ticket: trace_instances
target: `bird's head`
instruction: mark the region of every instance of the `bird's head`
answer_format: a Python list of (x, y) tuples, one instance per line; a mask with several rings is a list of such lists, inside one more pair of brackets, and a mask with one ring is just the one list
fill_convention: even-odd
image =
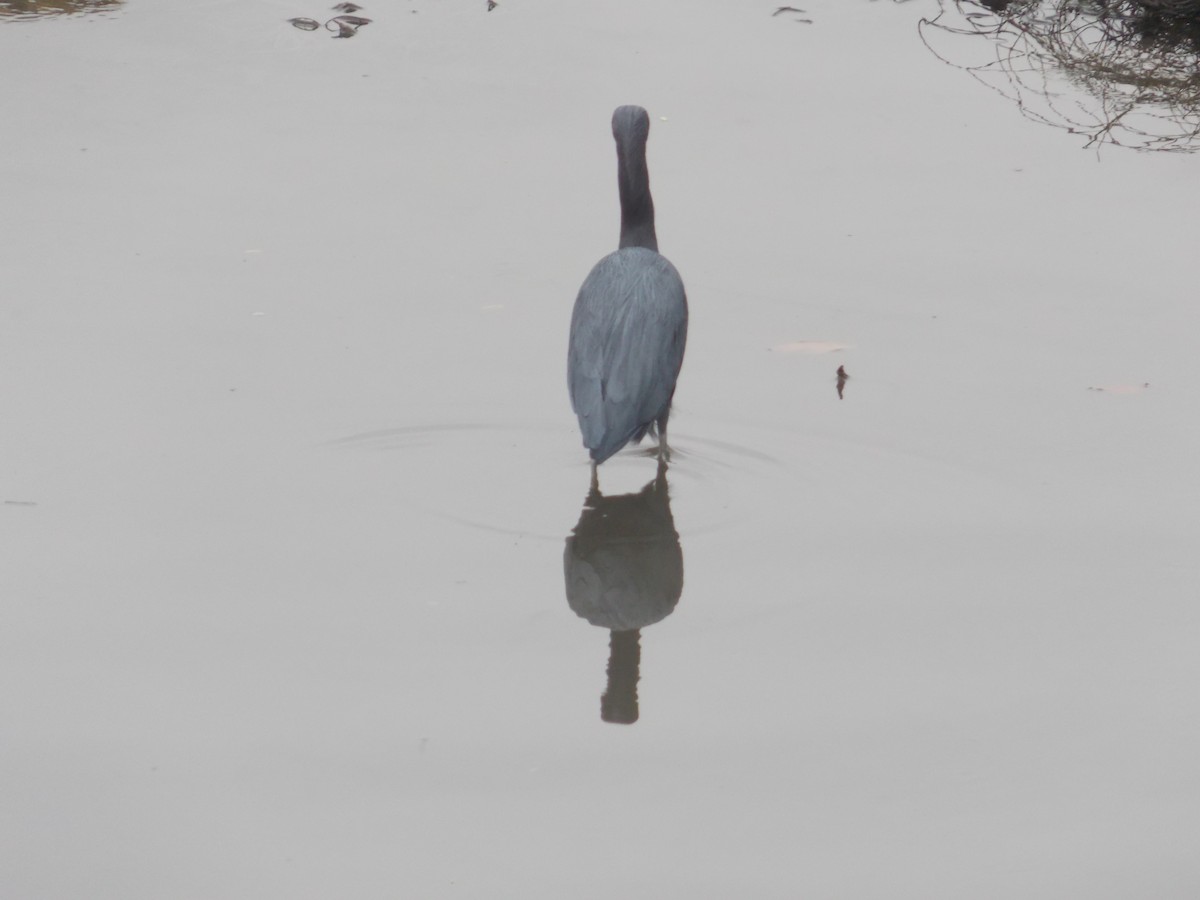
[(614, 137), (618, 143), (635, 141), (643, 144), (647, 141), (650, 125), (649, 115), (645, 109), (639, 106), (628, 105), (619, 107), (615, 110), (612, 119), (612, 129)]

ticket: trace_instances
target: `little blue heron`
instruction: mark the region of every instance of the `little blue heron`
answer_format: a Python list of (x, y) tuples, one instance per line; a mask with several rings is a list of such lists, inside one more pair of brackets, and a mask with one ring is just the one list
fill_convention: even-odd
[(571, 321), (568, 360), (569, 394), (594, 466), (598, 466), (630, 442), (637, 443), (649, 432), (658, 436), (660, 461), (670, 455), (666, 439), (670, 407), (685, 350), (688, 310), (683, 282), (674, 266), (658, 252), (646, 157), (650, 122), (645, 108), (623, 105), (613, 113), (612, 128), (617, 150), (621, 224), (619, 249), (600, 260), (586, 277), (576, 300)]

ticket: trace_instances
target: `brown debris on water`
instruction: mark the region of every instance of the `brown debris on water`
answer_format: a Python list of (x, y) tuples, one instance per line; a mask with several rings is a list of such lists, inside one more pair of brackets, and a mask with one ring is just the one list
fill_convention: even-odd
[[(336, 39), (353, 37), (361, 26), (371, 23), (372, 19), (350, 14), (343, 14), (331, 18), (324, 22), (324, 28), (332, 32), (337, 32), (332, 36)], [(321, 27), (321, 23), (311, 18), (305, 17), (297, 17), (286, 20), (295, 27), (307, 31), (315, 31)], [(335, 5), (332, 9), (346, 13), (351, 13), (364, 9), (360, 5), (350, 2), (342, 2)]]
[[(780, 6), (772, 13), (772, 17), (778, 16), (784, 13), (805, 14), (806, 11), (795, 7), (787, 6)], [(813, 20), (806, 18), (793, 18), (792, 21), (798, 22), (804, 24), (813, 24)]]
[(839, 365), (836, 373), (837, 377), (837, 392), (839, 399), (844, 399), (844, 389), (849, 377), (848, 373), (844, 370), (844, 365)]
[(115, 11), (123, 4), (124, 0), (0, 0), (0, 18), (31, 19), (48, 16), (86, 14), (96, 13), (100, 14)]
[[(1118, 146), (1140, 150), (1193, 152), (1200, 149), (1200, 0), (947, 0), (937, 0), (942, 10), (934, 17), (920, 21), (919, 32), (927, 47), (945, 63), (960, 69), (1012, 101), (1026, 118), (1086, 137), (1085, 147)], [(979, 38), (996, 44), (989, 61), (962, 62), (958, 42), (965, 38)]]
[[(367, 18), (351, 15), (340, 15), (329, 20), (324, 24), (327, 30), (336, 30), (335, 38), (346, 38), (353, 37), (361, 26), (368, 24), (373, 20)], [(331, 29), (331, 25), (336, 26)]]

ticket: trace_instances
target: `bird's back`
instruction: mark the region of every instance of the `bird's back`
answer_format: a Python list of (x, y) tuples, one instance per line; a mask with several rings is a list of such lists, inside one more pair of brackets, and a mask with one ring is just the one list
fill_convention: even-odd
[(656, 252), (642, 247), (627, 247), (610, 254), (598, 262), (580, 288), (572, 317), (568, 361), (568, 379), (572, 406), (578, 416), (584, 443), (597, 463), (602, 462), (630, 441), (640, 440), (648, 428), (668, 412), (683, 358), (686, 339), (688, 311), (683, 283), (673, 264)]

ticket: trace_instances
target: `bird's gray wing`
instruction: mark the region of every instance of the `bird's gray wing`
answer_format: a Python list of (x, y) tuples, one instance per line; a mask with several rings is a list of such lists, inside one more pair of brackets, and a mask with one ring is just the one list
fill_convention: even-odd
[(600, 260), (582, 286), (573, 312), (568, 364), (569, 389), (586, 445), (601, 462), (630, 440), (638, 437), (669, 408), (685, 349), (687, 325), (687, 303), (682, 281), (673, 265), (662, 256), (644, 248), (624, 248)]

